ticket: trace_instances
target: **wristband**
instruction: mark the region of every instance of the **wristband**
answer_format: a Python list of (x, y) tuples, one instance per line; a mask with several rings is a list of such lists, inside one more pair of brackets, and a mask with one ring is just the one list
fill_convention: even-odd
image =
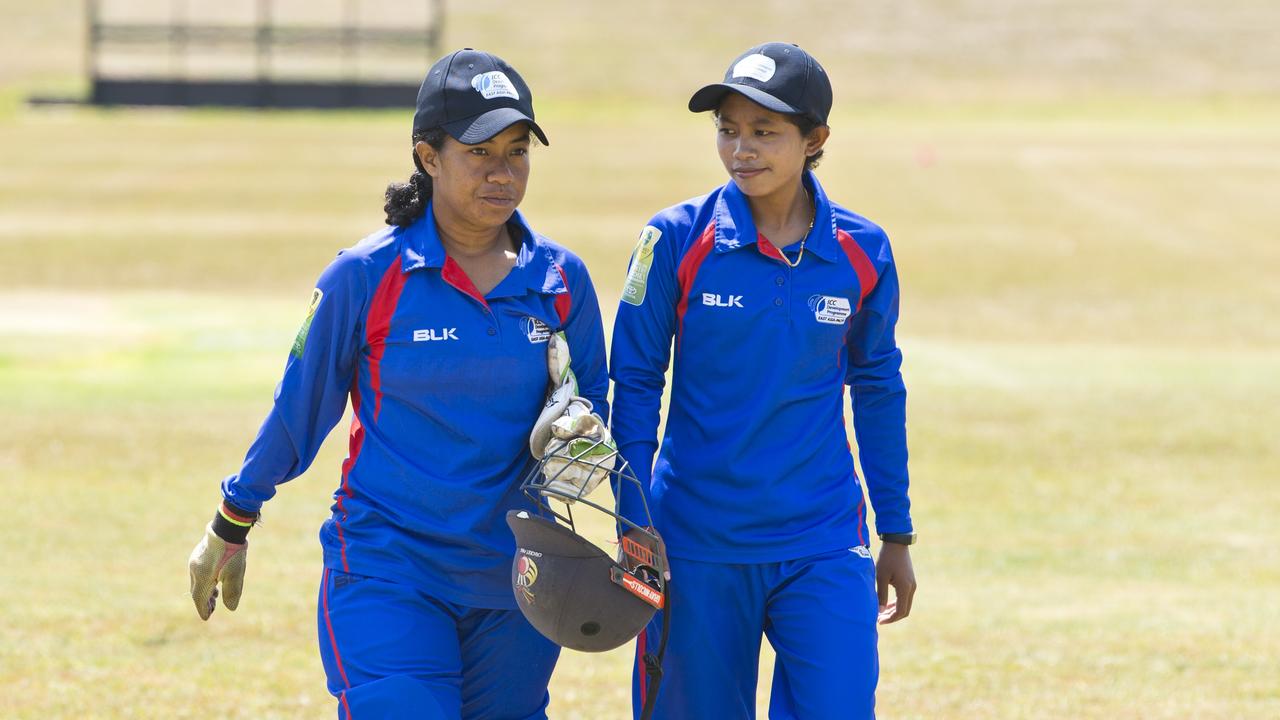
[(212, 528), (215, 534), (224, 541), (230, 544), (244, 544), (250, 529), (258, 520), (259, 514), (245, 511), (225, 501), (219, 507), (212, 523)]
[(883, 543), (891, 543), (903, 545), (911, 545), (915, 543), (917, 539), (916, 533), (913, 532), (909, 533), (882, 533), (878, 535)]

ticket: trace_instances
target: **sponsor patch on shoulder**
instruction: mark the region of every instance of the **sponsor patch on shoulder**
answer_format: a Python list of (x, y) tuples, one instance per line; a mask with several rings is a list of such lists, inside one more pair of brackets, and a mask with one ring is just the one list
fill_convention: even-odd
[(630, 267), (622, 293), (622, 301), (635, 306), (641, 305), (645, 299), (647, 288), (647, 282), (653, 259), (654, 247), (661, 237), (661, 230), (651, 225), (643, 229), (633, 253)]
[(302, 357), (309, 332), (316, 310), (323, 296), (323, 292), (318, 288), (314, 288), (312, 296), (307, 314), (296, 336), (292, 348), (291, 353), (296, 359)]
[(814, 311), (815, 318), (819, 323), (841, 325), (847, 320), (851, 313), (851, 307), (848, 298), (820, 295), (814, 295), (809, 298), (808, 303), (809, 308)]

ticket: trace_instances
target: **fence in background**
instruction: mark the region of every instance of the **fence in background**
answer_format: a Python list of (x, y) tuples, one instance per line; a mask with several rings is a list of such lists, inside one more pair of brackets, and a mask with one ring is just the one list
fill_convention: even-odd
[(394, 3), (347, 0), (333, 2), (268, 0), (208, 3), (191, 0), (113, 3), (108, 0), (86, 0), (87, 26), (86, 69), (90, 84), (90, 102), (99, 105), (149, 105), (313, 108), (388, 107), (412, 106), (423, 73), (438, 55), (444, 20), (444, 0), (399, 1)]

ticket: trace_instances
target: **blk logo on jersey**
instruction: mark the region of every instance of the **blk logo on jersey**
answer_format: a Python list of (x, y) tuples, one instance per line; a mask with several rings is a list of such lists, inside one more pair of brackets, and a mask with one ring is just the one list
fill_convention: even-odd
[(455, 340), (459, 339), (456, 333), (457, 328), (447, 328), (437, 329), (434, 328), (430, 329), (418, 329), (413, 332), (413, 342), (419, 342), (436, 341)]
[(550, 327), (535, 317), (527, 316), (521, 319), (521, 327), (527, 338), (530, 343), (535, 344), (544, 343), (548, 342), (551, 335), (551, 331)]
[(815, 319), (819, 322), (827, 324), (842, 325), (852, 313), (848, 298), (820, 295), (812, 295), (808, 301), (808, 307), (815, 312)]
[(741, 302), (743, 295), (731, 295), (723, 296), (718, 294), (708, 293), (702, 293), (702, 302), (705, 306), (714, 307), (731, 307), (744, 308)]

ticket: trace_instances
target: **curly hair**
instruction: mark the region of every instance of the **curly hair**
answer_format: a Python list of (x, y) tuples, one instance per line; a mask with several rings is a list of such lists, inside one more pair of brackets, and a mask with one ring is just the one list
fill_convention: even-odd
[[(421, 167), (414, 152), (416, 169), (407, 182), (390, 182), (385, 191), (385, 201), (384, 210), (386, 214), (385, 224), (406, 227), (417, 220), (424, 212), (432, 196), (432, 179)], [(446, 135), (443, 128), (437, 127), (413, 134), (413, 143), (424, 142), (438, 151), (443, 147)]]

